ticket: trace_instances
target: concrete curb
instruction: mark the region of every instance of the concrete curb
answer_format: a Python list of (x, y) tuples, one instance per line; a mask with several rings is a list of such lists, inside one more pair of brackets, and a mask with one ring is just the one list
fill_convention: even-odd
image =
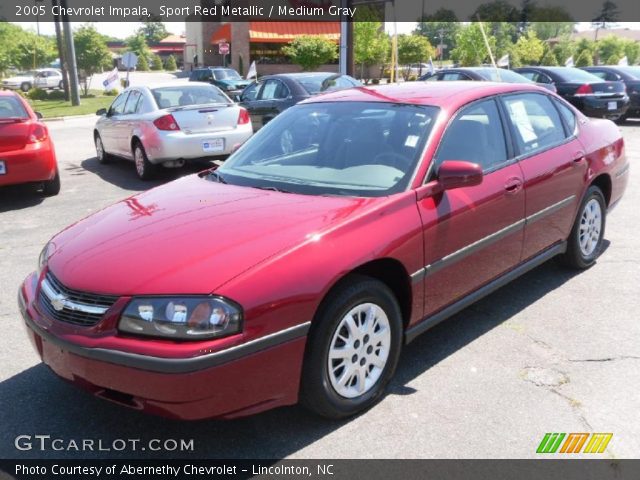
[(79, 115), (65, 116), (59, 117), (43, 118), (42, 121), (47, 122), (56, 122), (69, 120), (96, 117), (96, 115), (94, 114), (87, 114), (83, 115)]

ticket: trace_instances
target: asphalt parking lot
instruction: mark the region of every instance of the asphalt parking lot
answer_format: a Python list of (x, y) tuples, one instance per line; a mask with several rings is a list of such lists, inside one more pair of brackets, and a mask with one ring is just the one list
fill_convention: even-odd
[[(61, 169), (62, 189), (60, 196), (45, 199), (25, 187), (0, 190), (0, 320), (2, 326), (0, 364), (0, 458), (149, 458), (153, 457), (250, 458), (532, 458), (545, 432), (610, 432), (614, 434), (605, 455), (611, 458), (639, 458), (640, 352), (640, 252), (637, 240), (640, 228), (640, 170), (633, 165), (640, 156), (640, 120), (622, 126), (632, 164), (630, 185), (623, 200), (608, 219), (606, 237), (609, 247), (593, 268), (581, 273), (567, 271), (553, 263), (547, 263), (427, 333), (405, 349), (397, 374), (384, 400), (367, 413), (348, 421), (330, 422), (313, 416), (299, 407), (287, 407), (237, 421), (178, 422), (148, 416), (107, 403), (65, 384), (40, 364), (27, 339), (16, 303), (17, 286), (35, 268), (40, 249), (52, 235), (75, 221), (121, 199), (200, 168), (166, 171), (159, 180), (149, 183), (138, 181), (132, 163), (97, 164), (91, 136), (93, 117), (50, 123)], [(17, 435), (46, 435), (67, 440), (100, 439), (108, 446), (115, 439), (194, 439), (195, 452), (103, 451), (96, 452), (17, 450), (13, 444)]]

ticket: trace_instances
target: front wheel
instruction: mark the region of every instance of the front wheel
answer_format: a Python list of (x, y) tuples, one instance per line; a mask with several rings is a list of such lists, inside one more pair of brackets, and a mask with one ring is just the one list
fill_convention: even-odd
[(97, 160), (102, 164), (108, 163), (112, 159), (106, 151), (100, 135), (97, 132), (94, 137), (96, 152)]
[(596, 186), (590, 186), (583, 199), (570, 235), (568, 239), (567, 251), (562, 257), (563, 263), (570, 267), (578, 269), (586, 269), (593, 265), (601, 253), (604, 238), (606, 215), (606, 203), (601, 190)]
[(134, 158), (136, 170), (139, 178), (143, 180), (147, 180), (152, 179), (155, 175), (157, 171), (156, 165), (152, 164), (148, 159), (145, 151), (143, 146), (138, 142), (134, 145)]
[(346, 281), (326, 299), (314, 321), (308, 342), (303, 369), (301, 389), (301, 402), (312, 411), (324, 417), (337, 419), (353, 415), (370, 407), (382, 397), (386, 386), (395, 372), (402, 346), (402, 317), (396, 297), (385, 284), (372, 278), (357, 276)]
[(26, 93), (27, 92), (31, 89), (31, 83), (27, 82), (23, 82), (20, 87), (21, 91)]

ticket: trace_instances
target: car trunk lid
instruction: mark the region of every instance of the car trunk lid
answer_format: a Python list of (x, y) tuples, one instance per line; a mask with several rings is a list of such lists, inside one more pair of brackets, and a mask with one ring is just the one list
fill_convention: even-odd
[(214, 105), (196, 105), (185, 107), (178, 107), (167, 109), (168, 112), (172, 114), (181, 130), (188, 134), (193, 133), (214, 132), (230, 130), (236, 128), (239, 115), (239, 110), (237, 106), (230, 104), (216, 104)]
[(23, 118), (0, 118), (0, 152), (5, 152), (23, 149), (26, 144), (31, 131), (31, 122)]

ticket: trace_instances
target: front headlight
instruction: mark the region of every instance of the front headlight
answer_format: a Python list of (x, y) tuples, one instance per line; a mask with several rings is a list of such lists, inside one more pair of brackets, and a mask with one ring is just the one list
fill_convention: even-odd
[(119, 331), (128, 333), (148, 336), (187, 340), (197, 340), (222, 337), (239, 333), (242, 327), (242, 311), (240, 307), (229, 300), (218, 297), (202, 296), (190, 296), (186, 297), (145, 297), (135, 298), (127, 305), (119, 321)]
[(49, 241), (42, 250), (39, 256), (38, 262), (37, 273), (37, 277), (39, 278), (42, 272), (47, 264), (49, 258), (53, 252), (53, 244)]

